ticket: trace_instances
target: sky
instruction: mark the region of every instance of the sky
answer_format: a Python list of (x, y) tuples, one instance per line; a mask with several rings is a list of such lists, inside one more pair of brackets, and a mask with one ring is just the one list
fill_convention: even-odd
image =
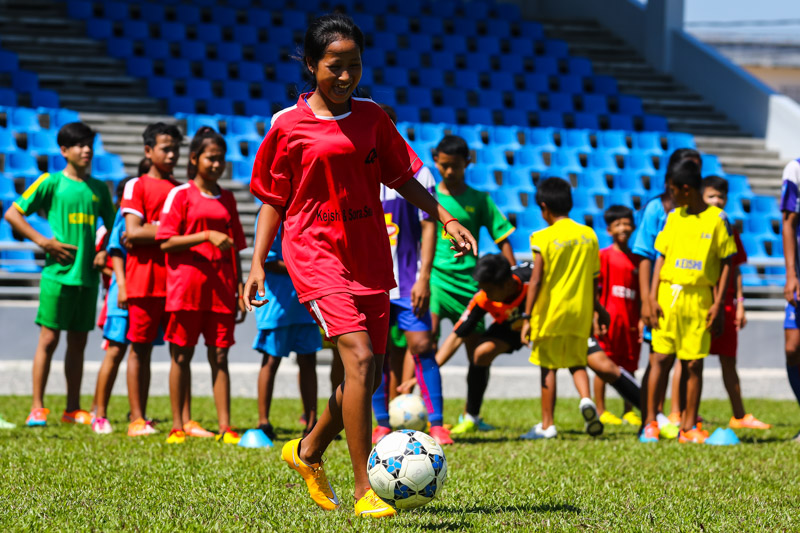
[[(684, 0), (684, 18), (687, 30), (694, 33), (722, 35), (741, 35), (761, 39), (800, 42), (800, 0)], [(694, 23), (711, 21), (723, 22), (738, 21), (779, 21), (785, 24), (754, 25), (720, 27), (692, 24)]]

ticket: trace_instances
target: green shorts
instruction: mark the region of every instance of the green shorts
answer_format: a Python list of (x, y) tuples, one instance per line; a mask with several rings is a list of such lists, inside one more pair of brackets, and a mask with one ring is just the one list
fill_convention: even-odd
[(91, 331), (95, 326), (95, 320), (97, 308), (98, 288), (97, 284), (91, 287), (65, 285), (53, 280), (42, 278), (40, 282), (40, 302), (35, 323), (42, 326), (57, 330), (74, 331)]
[[(430, 312), (438, 316), (440, 321), (444, 319), (449, 319), (455, 325), (466, 310), (472, 297), (465, 296), (447, 290), (432, 284), (431, 287)], [(484, 322), (480, 322), (475, 329), (476, 334), (484, 332), (486, 328)]]
[(404, 331), (400, 330), (397, 324), (393, 324), (390, 329), (389, 336), (391, 341), (396, 347), (401, 348), (406, 348), (408, 346)]

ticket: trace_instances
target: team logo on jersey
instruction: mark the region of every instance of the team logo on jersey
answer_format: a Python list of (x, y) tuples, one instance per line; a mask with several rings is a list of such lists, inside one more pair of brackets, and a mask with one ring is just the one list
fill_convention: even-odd
[(365, 164), (370, 164), (374, 163), (377, 159), (378, 155), (376, 150), (373, 148), (369, 153), (366, 159), (365, 160)]
[(392, 246), (396, 246), (398, 241), (399, 226), (392, 221), (393, 217), (392, 213), (385, 213), (385, 222), (389, 239)]

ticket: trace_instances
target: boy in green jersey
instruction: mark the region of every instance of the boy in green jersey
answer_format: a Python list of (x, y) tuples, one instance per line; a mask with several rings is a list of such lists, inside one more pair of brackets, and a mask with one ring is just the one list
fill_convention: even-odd
[[(81, 410), (79, 397), (87, 333), (94, 327), (98, 292), (98, 271), (105, 265), (105, 252), (95, 253), (96, 228), (100, 218), (110, 234), (115, 215), (108, 187), (105, 183), (89, 176), (95, 133), (84, 123), (76, 122), (62, 126), (57, 138), (61, 153), (68, 163), (64, 171), (42, 174), (5, 213), (5, 218), (16, 232), (35, 243), (47, 253), (40, 284), (40, 304), (35, 322), (41, 327), (33, 368), (33, 405), (26, 423), (30, 426), (45, 426), (49, 410), (44, 407), (43, 398), (52, 356), (58, 344), (61, 330), (67, 330), (67, 346), (64, 365), (67, 385), (67, 403), (61, 422), (91, 424), (91, 417), (87, 411)], [(48, 239), (33, 228), (24, 217), (39, 211), (45, 211), (53, 235)]]
[[(447, 134), (436, 147), (434, 158), (437, 169), (444, 180), (437, 186), (438, 200), (442, 206), (477, 238), (481, 227), (486, 227), (502, 253), (512, 266), (516, 263), (508, 236), (514, 231), (514, 227), (500, 211), (488, 194), (469, 187), (465, 181), (465, 171), (470, 162), (469, 148), (464, 138)], [(454, 257), (450, 249), (451, 242), (441, 222), (437, 222), (437, 241), (431, 277), (431, 294), (430, 307), (434, 334), (438, 335), (441, 319), (448, 319), (455, 325), (466, 310), (471, 299), (478, 290), (478, 285), (471, 275), (478, 259), (474, 256)], [(455, 435), (474, 431), (480, 427), (481, 421), (468, 414), (479, 412), (485, 390), (488, 384), (489, 368), (475, 365), (474, 352), (485, 325), (481, 324), (464, 341), (469, 363), (467, 378), (467, 408), (461, 420), (450, 432)]]

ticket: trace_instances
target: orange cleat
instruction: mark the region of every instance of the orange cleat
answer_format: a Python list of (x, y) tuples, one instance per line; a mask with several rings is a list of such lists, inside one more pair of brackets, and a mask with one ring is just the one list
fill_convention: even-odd
[(392, 432), (390, 428), (378, 425), (374, 428), (372, 435), (372, 444), (376, 444), (384, 437)]
[(729, 427), (733, 429), (756, 429), (763, 430), (770, 429), (771, 425), (763, 422), (754, 417), (752, 414), (747, 414), (740, 419), (732, 417), (729, 422)]
[(696, 443), (700, 444), (704, 443), (708, 436), (708, 432), (701, 430), (695, 427), (690, 430), (685, 432), (681, 430), (679, 434), (679, 443)]
[(199, 423), (193, 420), (191, 420), (183, 425), (183, 430), (186, 434), (186, 436), (200, 438), (212, 438), (216, 435), (214, 433), (205, 429), (201, 427)]
[(82, 424), (91, 425), (92, 421), (92, 417), (90, 413), (82, 409), (78, 409), (70, 412), (65, 411), (62, 415), (61, 422), (65, 423), (76, 424)]

